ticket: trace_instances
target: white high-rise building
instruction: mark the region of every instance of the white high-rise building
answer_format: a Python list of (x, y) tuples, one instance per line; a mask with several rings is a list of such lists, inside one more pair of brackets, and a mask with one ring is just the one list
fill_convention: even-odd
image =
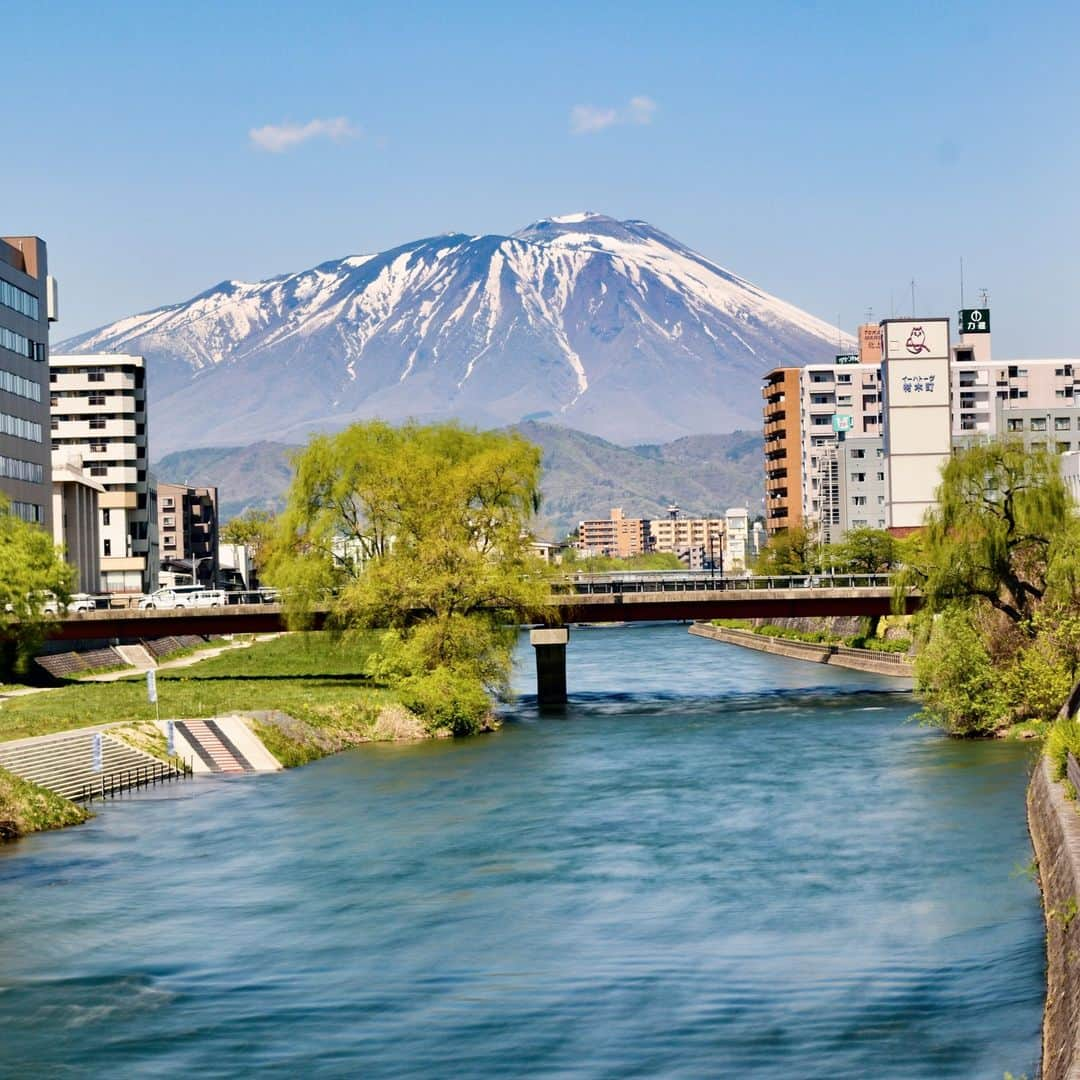
[(749, 514), (746, 508), (728, 508), (725, 517), (725, 536), (722, 567), (725, 572), (740, 573), (747, 569), (749, 556), (748, 550), (749, 536)]
[(80, 355), (52, 355), (49, 360), (52, 449), (81, 456), (87, 474), (102, 484), (104, 491), (97, 496), (100, 516), (100, 589), (104, 592), (150, 592), (157, 588), (159, 561), (158, 552), (156, 490), (148, 465), (148, 434), (145, 360), (142, 356), (109, 353)]

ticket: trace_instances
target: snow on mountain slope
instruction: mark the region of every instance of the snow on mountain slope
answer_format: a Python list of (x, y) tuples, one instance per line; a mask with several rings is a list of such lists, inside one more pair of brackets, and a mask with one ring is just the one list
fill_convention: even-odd
[(54, 352), (138, 352), (148, 357), (154, 455), (184, 447), (248, 443), (262, 438), (291, 439), (367, 417), (431, 419), (452, 416), (487, 427), (533, 418), (563, 423), (625, 444), (760, 425), (760, 375), (777, 364), (822, 361), (850, 343), (836, 329), (714, 264), (647, 223), (582, 213), (542, 220), (511, 236), (451, 234), (419, 240), (383, 253), (350, 257), (261, 282), (223, 282), (188, 301), (124, 319), (57, 345)]

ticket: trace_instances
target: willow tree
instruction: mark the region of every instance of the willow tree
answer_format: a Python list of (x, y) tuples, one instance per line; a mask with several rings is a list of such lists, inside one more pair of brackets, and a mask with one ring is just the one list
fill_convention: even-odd
[(294, 459), (295, 476), (274, 544), (269, 576), (282, 589), (295, 617), (302, 617), (320, 597), (329, 597), (331, 626), (339, 632), (380, 629), (380, 643), (370, 662), (372, 674), (398, 687), (404, 702), (434, 727), (448, 727), (458, 732), (475, 730), (489, 710), (489, 695), (507, 691), (516, 626), (536, 613), (545, 591), (538, 561), (531, 558), (528, 526), (539, 504), (540, 450), (517, 434), (477, 431), (454, 424), (393, 426), (374, 420), (353, 426), (338, 434), (314, 437)]
[(1044, 449), (1027, 450), (1019, 441), (995, 441), (957, 452), (944, 466), (935, 509), (928, 513), (922, 534), (906, 550), (906, 569), (900, 577), (901, 590), (914, 585), (922, 591), (926, 608), (933, 613), (955, 604), (986, 603), (1025, 633), (1030, 633), (1033, 616), (1046, 593), (1052, 553), (1060, 536), (1068, 529), (1072, 511), (1070, 496), (1061, 477), (1058, 458)]
[(905, 542), (897, 589), (898, 599), (915, 585), (925, 597), (920, 632), (923, 643), (916, 660), (915, 674), (926, 717), (956, 734), (987, 733), (1019, 720), (1051, 718), (1063, 700), (1080, 661), (1080, 628), (1077, 624), (1078, 605), (1074, 510), (1055, 455), (1011, 441), (989, 443), (958, 452), (944, 466), (935, 509), (928, 513), (923, 531)]

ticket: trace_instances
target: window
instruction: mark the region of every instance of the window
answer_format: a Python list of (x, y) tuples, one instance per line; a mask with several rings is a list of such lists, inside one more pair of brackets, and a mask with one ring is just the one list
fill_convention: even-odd
[(87, 369), (87, 382), (104, 382), (105, 378), (105, 373), (103, 369)]
[(110, 525), (110, 517), (111, 519), (110, 509), (106, 508), (102, 510), (102, 523), (105, 527)]
[(1023, 418), (1009, 418), (1007, 422), (1007, 432), (1022, 432), (1024, 428)]
[(865, 472), (852, 472), (851, 475), (851, 481), (854, 483), (860, 483), (865, 482), (866, 476)]
[(176, 540), (175, 536), (170, 534), (164, 537), (164, 546), (168, 548), (172, 548), (176, 546)]
[(41, 402), (41, 384), (35, 381), (5, 370), (0, 370), (0, 390), (37, 402)]
[(39, 319), (39, 301), (37, 297), (7, 281), (0, 280), (0, 304), (25, 316), (35, 321)]
[(89, 471), (91, 476), (99, 477), (108, 475), (108, 467), (102, 463), (92, 464)]
[(163, 518), (163, 528), (175, 528), (175, 516), (167, 516)]
[(1067, 416), (1059, 416), (1055, 418), (1055, 431), (1067, 431), (1071, 430), (1071, 418)]
[(1045, 417), (1032, 417), (1030, 423), (1030, 430), (1034, 432), (1045, 432), (1047, 429), (1047, 422)]
[(91, 392), (88, 396), (88, 403), (92, 406), (104, 406), (106, 402), (104, 393)]
[(91, 442), (89, 445), (89, 449), (91, 453), (103, 453), (107, 451), (108, 446), (108, 442)]
[(173, 509), (175, 506), (175, 499), (172, 497), (166, 497), (162, 499), (162, 507), (165, 509)]
[(96, 417), (90, 417), (88, 426), (92, 430), (100, 430), (104, 429), (106, 425), (106, 421), (105, 417), (98, 416)]
[(865, 496), (853, 496), (852, 501), (853, 505), (861, 507), (866, 505), (867, 500)]
[(106, 557), (111, 557), (111, 540), (106, 538), (103, 542), (103, 555)]
[(885, 481), (885, 474), (882, 470), (876, 473), (876, 479), (879, 481)]
[(1070, 451), (1071, 444), (1067, 441), (1062, 441), (1056, 443), (1056, 449), (1058, 453), (1064, 453)]

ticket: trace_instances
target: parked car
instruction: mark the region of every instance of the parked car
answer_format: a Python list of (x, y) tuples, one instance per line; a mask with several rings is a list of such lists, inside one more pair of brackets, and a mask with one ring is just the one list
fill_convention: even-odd
[(139, 601), (139, 609), (174, 609), (224, 606), (227, 601), (226, 592), (200, 587), (179, 587), (161, 589), (150, 595)]
[(61, 605), (58, 599), (54, 596), (50, 596), (45, 600), (42, 609), (45, 613), (57, 615), (63, 612), (70, 613), (86, 612), (95, 610), (97, 606), (95, 598), (91, 594), (77, 593), (71, 595), (66, 605)]

